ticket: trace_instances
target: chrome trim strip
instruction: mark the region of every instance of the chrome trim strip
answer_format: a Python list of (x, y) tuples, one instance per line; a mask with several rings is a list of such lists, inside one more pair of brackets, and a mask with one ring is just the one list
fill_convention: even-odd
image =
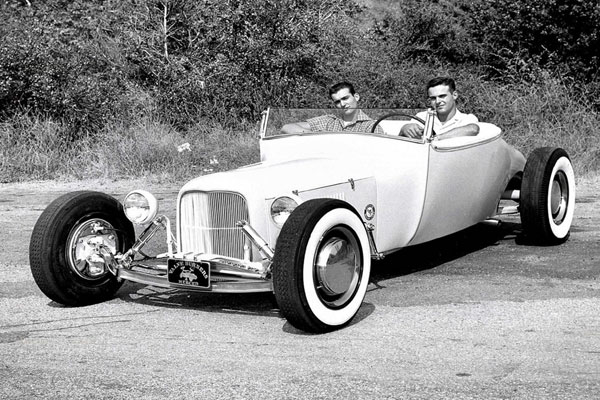
[[(444, 147), (440, 146), (440, 147), (436, 146), (437, 141), (432, 142), (432, 148), (437, 152), (451, 152), (470, 148), (475, 147), (489, 143), (490, 143), (503, 137), (503, 134), (483, 140), (458, 146), (452, 147)], [(451, 140), (450, 138), (445, 140)]]

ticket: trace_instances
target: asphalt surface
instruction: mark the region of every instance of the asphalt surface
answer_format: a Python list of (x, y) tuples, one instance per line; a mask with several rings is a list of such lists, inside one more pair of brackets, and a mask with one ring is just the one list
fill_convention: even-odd
[[(87, 307), (67, 308), (48, 300), (37, 288), (30, 273), (27, 254), (32, 227), (44, 207), (59, 194), (78, 188), (94, 188), (120, 196), (136, 184), (132, 183), (53, 183), (0, 185), (0, 254), (0, 399), (134, 399), (546, 399), (596, 399), (600, 390), (600, 210), (597, 178), (579, 183), (576, 216), (569, 242), (555, 247), (534, 247), (522, 239), (518, 217), (505, 218), (500, 226), (481, 225), (434, 242), (404, 250), (374, 264), (369, 290), (359, 313), (348, 327), (328, 334), (314, 335), (298, 331), (280, 316), (272, 294), (233, 295), (199, 294), (126, 283), (112, 301)], [(173, 210), (176, 186), (159, 191), (167, 213)]]

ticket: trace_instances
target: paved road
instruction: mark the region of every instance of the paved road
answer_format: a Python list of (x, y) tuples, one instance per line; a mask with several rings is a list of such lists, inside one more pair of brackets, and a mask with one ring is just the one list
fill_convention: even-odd
[[(28, 264), (28, 241), (34, 221), (52, 198), (81, 184), (0, 185), (0, 241), (2, 245), (0, 267), (0, 399), (76, 399), (83, 398), (116, 399), (461, 399), (597, 399), (600, 388), (600, 201), (594, 181), (581, 184), (576, 219), (569, 242), (559, 247), (535, 247), (521, 242), (518, 219), (507, 218), (500, 227), (479, 226), (424, 246), (405, 250), (375, 264), (368, 293), (356, 319), (347, 328), (325, 335), (308, 335), (293, 328), (279, 314), (271, 294), (241, 295), (205, 295), (126, 284), (113, 301), (82, 308), (65, 308), (45, 298), (33, 283)], [(112, 183), (100, 185), (99, 189), (121, 196), (129, 186)], [(160, 192), (160, 197), (171, 198), (170, 189)], [(172, 210), (172, 199), (165, 210)]]

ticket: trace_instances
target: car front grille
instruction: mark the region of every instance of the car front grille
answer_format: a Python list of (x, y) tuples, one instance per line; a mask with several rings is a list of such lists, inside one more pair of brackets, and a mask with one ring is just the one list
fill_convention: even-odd
[(236, 222), (249, 219), (246, 200), (238, 193), (216, 191), (214, 192), (187, 192), (182, 196), (180, 206), (180, 239), (181, 251), (188, 252), (216, 254), (240, 259), (244, 257), (244, 250), (245, 238), (241, 228), (236, 227)]

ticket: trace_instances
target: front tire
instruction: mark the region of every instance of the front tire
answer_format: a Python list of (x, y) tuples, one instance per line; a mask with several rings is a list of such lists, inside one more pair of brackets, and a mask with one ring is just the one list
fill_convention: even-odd
[(112, 298), (122, 283), (105, 267), (102, 259), (94, 249), (100, 246), (115, 254), (132, 246), (135, 235), (132, 223), (125, 217), (122, 206), (115, 198), (99, 192), (81, 191), (66, 194), (53, 201), (42, 213), (33, 230), (29, 251), (31, 271), (37, 285), (46, 296), (63, 305), (78, 306), (96, 303)]
[(534, 242), (543, 245), (550, 245), (563, 243), (568, 239), (574, 214), (575, 202), (575, 178), (573, 168), (569, 157), (565, 150), (558, 148), (545, 147), (535, 149), (528, 158), (524, 170), (521, 188), (520, 211), (523, 230), (527, 237)]
[(303, 203), (295, 209), (284, 225), (277, 241), (273, 265), (273, 281), (275, 297), (282, 313), (293, 326), (304, 331), (319, 333), (331, 331), (342, 327), (349, 323), (358, 311), (365, 296), (371, 269), (370, 249), (366, 230), (359, 216), (343, 201), (329, 199), (315, 199)]

